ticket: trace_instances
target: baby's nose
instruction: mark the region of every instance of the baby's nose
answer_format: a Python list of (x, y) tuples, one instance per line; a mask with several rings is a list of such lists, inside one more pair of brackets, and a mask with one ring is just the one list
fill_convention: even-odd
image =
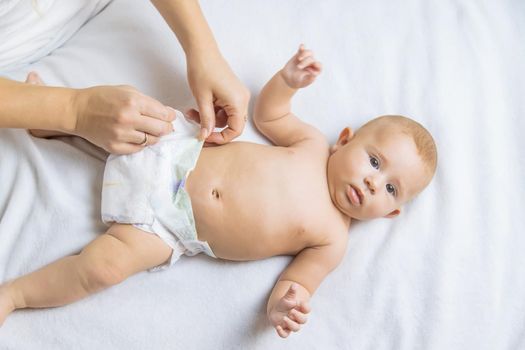
[(375, 194), (376, 188), (376, 186), (372, 178), (368, 177), (365, 178), (365, 183), (372, 194)]

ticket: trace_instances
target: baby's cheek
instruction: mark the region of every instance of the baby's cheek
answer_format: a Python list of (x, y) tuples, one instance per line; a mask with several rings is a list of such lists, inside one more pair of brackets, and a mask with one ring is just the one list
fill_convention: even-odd
[(370, 219), (380, 218), (383, 217), (388, 214), (393, 210), (396, 208), (394, 208), (390, 209), (390, 206), (386, 205), (383, 203), (374, 203), (374, 205), (370, 206), (368, 209), (368, 215)]

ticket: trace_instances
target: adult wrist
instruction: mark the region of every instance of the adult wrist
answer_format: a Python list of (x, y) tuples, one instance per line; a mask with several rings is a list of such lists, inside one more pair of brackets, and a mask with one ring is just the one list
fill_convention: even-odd
[(75, 130), (76, 120), (75, 103), (74, 103), (76, 92), (78, 90), (72, 88), (58, 87), (45, 87), (37, 87), (42, 90), (38, 95), (38, 105), (40, 109), (39, 113), (41, 118), (38, 124), (41, 124), (31, 128), (60, 131), (71, 134)]
[(80, 112), (84, 109), (87, 102), (87, 95), (86, 93), (88, 89), (75, 89), (71, 88), (67, 97), (67, 110), (61, 124), (61, 131), (71, 134), (76, 134), (78, 129), (79, 123)]
[(218, 46), (215, 42), (209, 43), (195, 42), (194, 44), (190, 44), (184, 49), (187, 61), (188, 62), (197, 60), (200, 61), (209, 61), (210, 59), (217, 58), (224, 59), (220, 51)]

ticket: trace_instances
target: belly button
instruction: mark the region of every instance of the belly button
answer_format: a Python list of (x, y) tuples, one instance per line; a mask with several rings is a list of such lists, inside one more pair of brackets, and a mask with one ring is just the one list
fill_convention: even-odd
[(214, 189), (212, 191), (212, 196), (213, 196), (217, 199), (221, 198), (220, 197), (220, 194), (218, 190)]

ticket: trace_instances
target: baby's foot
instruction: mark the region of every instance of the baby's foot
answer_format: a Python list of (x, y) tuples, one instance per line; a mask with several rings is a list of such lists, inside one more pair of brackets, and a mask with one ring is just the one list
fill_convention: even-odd
[(7, 283), (2, 285), (0, 285), (0, 327), (2, 326), (5, 320), (10, 313), (14, 311), (15, 307), (14, 301), (13, 300), (9, 292)]

